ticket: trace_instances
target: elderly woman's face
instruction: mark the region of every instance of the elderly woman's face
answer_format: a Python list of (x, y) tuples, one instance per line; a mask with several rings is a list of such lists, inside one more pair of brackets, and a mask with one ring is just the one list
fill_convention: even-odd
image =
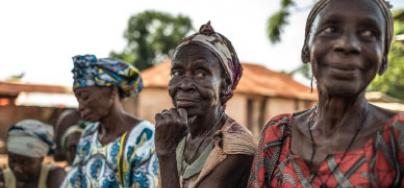
[(207, 49), (198, 45), (191, 44), (181, 48), (172, 64), (171, 73), (172, 77), (169, 83), (169, 93), (176, 108), (183, 108), (187, 110), (189, 117), (194, 116), (204, 116), (209, 109), (213, 106), (221, 105), (220, 98), (220, 93), (223, 81), (223, 71), (219, 61), (214, 54)]
[(8, 155), (8, 164), (10, 168), (13, 172), (16, 178), (20, 181), (26, 182), (35, 181), (39, 177), (39, 173), (42, 165), (43, 158), (36, 158), (28, 157), (17, 154), (16, 154), (9, 152)]
[(89, 121), (98, 121), (109, 113), (111, 107), (113, 103), (112, 88), (110, 87), (104, 87), (90, 86), (92, 87), (78, 88), (74, 89), (74, 92), (79, 104), (79, 109), (80, 115), (84, 120)]
[(381, 66), (384, 53), (385, 32), (385, 22), (381, 11), (376, 3), (370, 0), (334, 0), (321, 11), (315, 20), (311, 29), (312, 34), (309, 41), (310, 59), (312, 65), (314, 77), (317, 79), (319, 90), (333, 96), (351, 96), (357, 94), (366, 89), (367, 85), (372, 81)]

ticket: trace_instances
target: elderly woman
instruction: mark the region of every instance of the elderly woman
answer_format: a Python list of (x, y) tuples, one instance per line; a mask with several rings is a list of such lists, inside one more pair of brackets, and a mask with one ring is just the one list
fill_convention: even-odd
[(310, 63), (313, 75), (316, 80), (319, 94), (319, 103), (311, 109), (298, 113), (281, 115), (274, 118), (264, 127), (259, 146), (259, 151), (254, 160), (249, 187), (403, 187), (404, 161), (404, 116), (375, 106), (368, 103), (364, 96), (367, 87), (377, 74), (382, 75), (388, 66), (387, 58), (392, 38), (393, 27), (391, 14), (387, 3), (382, 0), (321, 0), (316, 3), (307, 20), (306, 31), (306, 38), (302, 53), (302, 58), (305, 63)]
[(83, 132), (72, 167), (63, 183), (62, 187), (78, 187), (82, 188), (95, 187), (155, 187), (158, 168), (156, 158), (154, 154), (154, 127), (150, 122), (138, 119), (125, 112), (121, 103), (121, 99), (138, 94), (142, 88), (142, 82), (138, 70), (129, 64), (119, 61), (111, 59), (98, 59), (93, 55), (73, 56), (74, 66), (73, 70), (74, 78), (74, 92), (79, 103), (79, 111), (83, 120), (90, 121)]
[(176, 48), (173, 57), (171, 71), (172, 76), (169, 82), (169, 91), (174, 107), (168, 110), (164, 110), (156, 116), (156, 152), (159, 159), (161, 187), (165, 188), (194, 187), (245, 187), (247, 182), (256, 144), (250, 132), (225, 114), (225, 104), (231, 97), (241, 76), (242, 68), (238, 60), (236, 53), (229, 40), (222, 35), (214, 31), (209, 22), (200, 28), (199, 32), (184, 39)]
[(36, 120), (24, 120), (17, 123), (10, 128), (7, 135), (8, 164), (9, 168), (5, 169), (2, 173), (0, 180), (1, 187), (12, 188), (22, 188), (31, 187), (44, 188), (48, 187), (51, 188), (60, 186), (66, 173), (62, 168), (56, 167), (50, 164), (43, 164), (44, 157), (48, 154), (49, 150), (55, 145), (53, 139), (54, 133), (52, 126), (48, 125)]

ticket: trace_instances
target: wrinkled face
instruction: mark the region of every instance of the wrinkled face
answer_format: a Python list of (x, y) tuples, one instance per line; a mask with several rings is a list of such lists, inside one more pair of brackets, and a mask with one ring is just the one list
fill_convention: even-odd
[(90, 86), (92, 87), (78, 88), (74, 89), (74, 92), (79, 104), (79, 109), (80, 115), (84, 120), (89, 121), (98, 121), (102, 118), (106, 116), (109, 112), (114, 100), (113, 101), (112, 88), (110, 87), (104, 87)]
[(385, 32), (385, 22), (381, 11), (376, 3), (370, 0), (336, 0), (329, 3), (317, 16), (311, 29), (311, 34), (309, 42), (310, 58), (312, 65), (313, 74), (317, 80), (319, 91), (331, 96), (353, 96), (358, 94), (365, 90), (367, 86), (373, 79), (381, 66), (384, 53)]
[(28, 182), (34, 181), (38, 176), (40, 171), (43, 158), (33, 158), (9, 152), (8, 155), (8, 164), (10, 168), (13, 172), (15, 176), (19, 181)]
[(214, 54), (207, 49), (198, 45), (190, 44), (189, 45), (182, 47), (175, 58), (172, 63), (171, 73), (172, 77), (169, 83), (169, 93), (176, 108), (183, 108), (187, 110), (189, 117), (196, 116), (203, 116), (214, 106), (221, 105), (220, 98), (220, 93), (224, 80), (223, 81), (224, 73), (219, 61)]
[(77, 147), (78, 144), (81, 136), (81, 133), (74, 133), (70, 135), (66, 138), (66, 159), (69, 165), (72, 165), (76, 153)]

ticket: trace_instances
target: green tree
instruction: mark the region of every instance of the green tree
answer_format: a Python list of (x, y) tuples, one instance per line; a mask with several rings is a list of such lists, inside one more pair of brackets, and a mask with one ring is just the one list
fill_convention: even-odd
[(292, 0), (280, 0), (281, 5), (279, 10), (270, 16), (270, 17), (267, 22), (267, 32), (269, 40), (273, 43), (277, 43), (281, 41), (281, 33), (283, 32), (284, 28), (288, 23), (287, 19), (289, 18), (291, 6), (292, 7), (296, 5), (294, 1)]
[[(283, 32), (285, 27), (289, 24), (288, 19), (291, 13), (294, 11), (306, 10), (308, 8), (301, 8), (297, 7), (297, 5), (294, 0), (280, 0), (280, 9), (276, 12), (270, 16), (267, 22), (267, 34), (269, 39), (271, 43), (275, 44), (281, 41), (281, 37), (282, 33)], [(308, 79), (311, 79), (311, 70), (309, 65), (307, 64), (301, 64), (301, 65), (289, 72), (287, 73), (290, 75), (300, 74), (304, 77)], [(292, 9), (293, 7), (297, 9), (293, 10)]]
[(133, 64), (141, 70), (143, 70), (152, 66), (156, 63), (167, 57), (179, 42), (193, 29), (191, 21), (189, 17), (182, 15), (174, 16), (170, 14), (156, 11), (146, 11), (130, 17), (127, 28), (124, 34), (127, 44), (122, 52), (111, 52), (110, 57), (121, 59)]
[[(394, 41), (391, 48), (388, 59), (389, 59), (389, 65), (387, 70), (382, 76), (378, 76), (370, 85), (369, 90), (372, 91), (379, 91), (384, 93), (390, 96), (404, 100), (404, 41)], [(395, 20), (394, 22), (395, 28), (395, 35), (400, 35), (404, 34), (404, 9), (393, 12)]]

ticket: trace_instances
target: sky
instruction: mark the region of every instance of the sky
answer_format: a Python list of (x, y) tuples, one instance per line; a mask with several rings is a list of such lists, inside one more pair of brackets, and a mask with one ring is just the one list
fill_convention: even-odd
[[(69, 86), (72, 82), (72, 62), (71, 57), (80, 54), (94, 54), (98, 57), (107, 57), (111, 51), (120, 51), (124, 48), (126, 43), (123, 36), (129, 17), (146, 10), (156, 10), (170, 13), (174, 15), (181, 14), (191, 17), (195, 29), (209, 20), (216, 31), (222, 33), (231, 40), (242, 62), (257, 63), (278, 71), (284, 70), (288, 71), (300, 65), (300, 51), (304, 37), (304, 27), (311, 0), (297, 0), (299, 8), (294, 11), (282, 36), (282, 42), (274, 45), (269, 42), (266, 32), (267, 19), (279, 8), (279, 0), (206, 0), (200, 1), (192, 0), (58, 0), (9, 0), (0, 2), (0, 81), (13, 74), (25, 73), (23, 81), (34, 83), (56, 84)], [(390, 0), (395, 8), (404, 7), (404, 0)]]

